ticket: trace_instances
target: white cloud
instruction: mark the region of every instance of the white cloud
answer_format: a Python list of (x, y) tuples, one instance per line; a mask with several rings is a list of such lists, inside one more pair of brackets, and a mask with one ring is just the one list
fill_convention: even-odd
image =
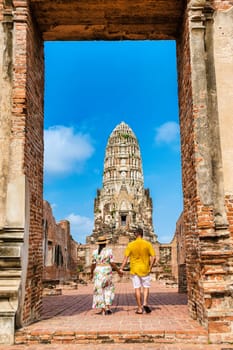
[(55, 210), (57, 206), (57, 204), (55, 203), (54, 203), (50, 204), (50, 205), (53, 211), (54, 210)]
[(70, 213), (66, 218), (70, 223), (71, 230), (71, 234), (74, 239), (79, 242), (84, 243), (85, 243), (85, 239), (87, 235), (88, 236), (92, 234), (92, 232), (94, 224), (93, 220), (88, 217), (84, 216), (77, 215), (73, 213)]
[(179, 141), (179, 124), (175, 122), (172, 121), (162, 124), (160, 127), (156, 128), (155, 141), (156, 143), (160, 143), (173, 144)]
[(88, 134), (84, 134), (80, 132), (76, 133), (72, 127), (58, 126), (54, 126), (44, 131), (44, 136), (45, 150), (44, 154), (45, 168), (45, 172), (55, 174), (67, 173), (73, 171), (81, 171), (84, 163), (87, 159), (91, 157), (94, 151), (90, 138)]

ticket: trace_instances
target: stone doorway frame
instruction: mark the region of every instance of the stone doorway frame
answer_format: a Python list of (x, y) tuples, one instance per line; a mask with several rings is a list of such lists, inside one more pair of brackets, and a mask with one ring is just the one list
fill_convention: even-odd
[[(231, 141), (225, 142), (228, 127), (233, 127), (231, 120), (225, 116), (228, 109), (233, 110), (229, 88), (233, 89), (232, 82), (232, 59), (228, 55), (232, 49), (233, 12), (231, 0), (192, 0), (186, 1), (176, 0), (175, 5), (180, 12), (171, 15), (169, 11), (174, 4), (174, 0), (150, 2), (141, 0), (140, 15), (135, 7), (131, 18), (127, 11), (128, 1), (117, 0), (111, 8), (102, 9), (106, 2), (86, 0), (89, 5), (84, 12), (84, 23), (78, 26), (69, 19), (65, 26), (56, 24), (56, 15), (42, 6), (56, 4), (55, 8), (63, 5), (64, 18), (67, 18), (63, 1), (37, 0), (0, 0), (0, 65), (2, 73), (0, 77), (0, 141), (2, 153), (0, 160), (1, 177), (0, 184), (0, 264), (1, 268), (0, 279), (0, 343), (14, 343), (14, 326), (20, 327), (39, 319), (42, 303), (43, 233), (42, 221), (43, 217), (43, 106), (44, 72), (43, 40), (58, 40), (60, 34), (63, 40), (118, 40), (127, 39), (134, 40), (177, 39), (180, 118), (184, 207), (184, 223), (188, 296), (188, 304), (191, 317), (195, 318), (208, 329), (210, 341), (233, 341), (233, 308), (232, 295), (233, 249), (232, 245), (233, 225), (233, 185), (228, 173), (233, 170), (233, 165), (229, 160), (233, 155), (233, 145)], [(163, 15), (148, 16), (159, 5), (164, 7)], [(87, 18), (95, 4), (94, 17)], [(227, 70), (223, 73), (220, 68), (223, 61)], [(120, 13), (120, 17), (114, 17), (116, 12)], [(102, 17), (104, 24), (98, 22)]]

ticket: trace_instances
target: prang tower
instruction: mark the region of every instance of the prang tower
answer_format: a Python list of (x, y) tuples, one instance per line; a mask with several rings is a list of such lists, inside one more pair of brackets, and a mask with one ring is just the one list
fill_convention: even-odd
[(105, 234), (110, 238), (110, 243), (117, 243), (120, 236), (128, 236), (130, 239), (134, 237), (133, 232), (136, 227), (140, 226), (144, 231), (144, 237), (153, 243), (157, 242), (157, 237), (154, 233), (152, 219), (152, 200), (150, 197), (149, 189), (144, 189), (144, 185), (142, 163), (139, 145), (136, 136), (130, 127), (122, 121), (112, 132), (108, 140), (105, 154), (103, 180), (103, 188), (97, 190), (97, 196), (94, 203), (94, 227), (92, 235), (87, 238), (87, 243), (94, 243), (99, 236)]

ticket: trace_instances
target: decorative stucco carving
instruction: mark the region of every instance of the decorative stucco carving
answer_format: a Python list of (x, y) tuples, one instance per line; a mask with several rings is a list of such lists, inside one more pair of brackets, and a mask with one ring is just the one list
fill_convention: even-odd
[(97, 197), (95, 200), (95, 225), (92, 236), (88, 237), (87, 242), (94, 242), (98, 236), (104, 233), (112, 236), (112, 242), (117, 242), (121, 234), (128, 236), (132, 234), (136, 226), (141, 226), (144, 230), (144, 234), (150, 241), (155, 242), (156, 237), (153, 231), (152, 218), (152, 201), (150, 197), (149, 190), (143, 190), (144, 186), (142, 163), (139, 146), (138, 142), (135, 135), (131, 129), (126, 123), (122, 122), (112, 132), (108, 140), (105, 157), (104, 166), (103, 188), (97, 191)]

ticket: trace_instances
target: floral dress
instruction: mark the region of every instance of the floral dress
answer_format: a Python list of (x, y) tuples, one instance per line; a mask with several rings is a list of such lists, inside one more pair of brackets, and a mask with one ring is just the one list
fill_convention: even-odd
[(104, 308), (108, 305), (112, 305), (114, 298), (114, 294), (115, 288), (112, 279), (112, 269), (110, 264), (113, 260), (112, 249), (104, 247), (98, 255), (98, 248), (93, 252), (92, 259), (92, 263), (96, 265), (94, 272), (94, 283), (93, 304), (92, 308)]

